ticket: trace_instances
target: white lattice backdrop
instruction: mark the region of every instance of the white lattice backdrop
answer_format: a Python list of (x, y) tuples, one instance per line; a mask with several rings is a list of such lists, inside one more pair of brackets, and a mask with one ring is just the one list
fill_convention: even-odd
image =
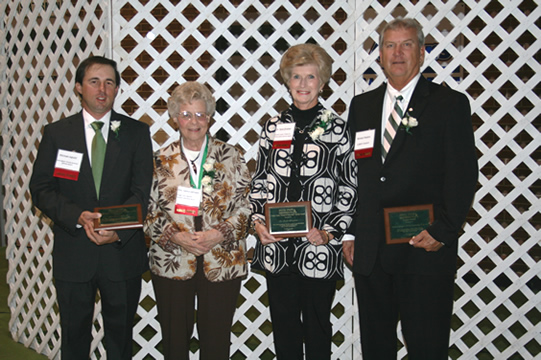
[[(151, 125), (155, 149), (168, 143), (177, 136), (166, 113), (166, 100), (171, 89), (183, 81), (198, 79), (212, 88), (219, 106), (211, 132), (246, 150), (246, 159), (253, 168), (256, 141), (263, 121), (286, 107), (290, 100), (277, 72), (281, 54), (289, 45), (311, 41), (322, 45), (335, 60), (333, 76), (322, 101), (346, 118), (346, 107), (353, 95), (377, 86), (384, 80), (373, 46), (381, 24), (400, 14), (415, 17), (423, 24), (430, 50), (425, 62), (425, 75), (470, 95), (481, 171), (479, 189), (462, 237), (450, 353), (452, 359), (531, 359), (541, 353), (541, 246), (541, 172), (539, 84), (541, 76), (540, 57), (539, 1), (384, 1), (327, 0), (311, 1), (209, 1), (118, 1), (6, 1), (0, 2), (2, 46), (0, 50), (0, 90), (4, 200), (9, 267), (7, 282), (11, 290), (8, 300), (12, 315), (9, 327), (14, 339), (52, 358), (58, 358), (60, 330), (51, 275), (52, 235), (47, 222), (32, 207), (28, 189), (29, 176), (44, 125), (81, 109), (73, 90), (76, 64), (90, 54), (102, 54), (117, 59), (124, 79), (115, 107)], [(273, 359), (272, 335), (263, 276), (252, 273), (244, 283), (232, 333), (232, 359)], [(350, 272), (337, 293), (332, 319), (334, 326), (333, 359), (361, 359), (352, 276)], [(136, 359), (160, 359), (160, 336), (151, 284), (145, 280), (134, 333)], [(103, 358), (101, 318), (98, 305), (93, 358)], [(398, 358), (403, 358), (407, 352), (401, 347)]]

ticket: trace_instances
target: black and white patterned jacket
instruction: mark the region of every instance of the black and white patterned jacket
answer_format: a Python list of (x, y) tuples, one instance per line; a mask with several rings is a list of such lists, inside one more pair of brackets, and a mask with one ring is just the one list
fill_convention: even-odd
[[(265, 246), (258, 242), (251, 267), (277, 274), (295, 272), (305, 277), (319, 279), (338, 279), (343, 278), (342, 238), (349, 226), (356, 209), (357, 197), (357, 168), (353, 148), (353, 140), (347, 129), (346, 122), (318, 103), (318, 115), (314, 122), (315, 126), (323, 120), (331, 120), (324, 132), (315, 139), (306, 131), (296, 129), (292, 146), (287, 149), (273, 149), (273, 138), (278, 124), (294, 122), (291, 108), (266, 122), (260, 137), (256, 172), (252, 180), (250, 199), (253, 220), (258, 219), (264, 221), (264, 208), (266, 203), (274, 203), (294, 201), (310, 201), (312, 208), (312, 227), (332, 233), (335, 237), (326, 245), (317, 247), (308, 242), (305, 237), (285, 239)], [(292, 195), (289, 189), (292, 181), (292, 172), (297, 172), (300, 183), (300, 192), (295, 199), (287, 199)], [(296, 162), (292, 158), (295, 144), (299, 144), (298, 137), (304, 137), (301, 142), (303, 149), (300, 161)]]

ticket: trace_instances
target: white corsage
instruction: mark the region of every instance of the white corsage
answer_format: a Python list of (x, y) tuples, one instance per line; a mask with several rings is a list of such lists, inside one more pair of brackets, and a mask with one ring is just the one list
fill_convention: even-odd
[(210, 158), (206, 160), (205, 164), (203, 164), (203, 175), (201, 180), (201, 184), (203, 191), (207, 194), (211, 194), (214, 190), (213, 186), (213, 182), (215, 175), (215, 159), (210, 159)]
[(309, 133), (309, 134), (313, 140), (317, 140), (325, 131), (326, 130), (321, 127), (317, 127), (316, 129)]
[(204, 176), (203, 177), (201, 181), (203, 190), (203, 191), (208, 194), (212, 193), (213, 189), (213, 184), (212, 186), (213, 180), (210, 176), (206, 175)]
[(215, 159), (207, 159), (204, 165), (203, 166), (204, 171), (209, 172), (213, 171), (214, 169)]
[(330, 110), (324, 110), (320, 116), (320, 118), (318, 122), (317, 122), (309, 133), (309, 134), (314, 141), (318, 139), (326, 130), (328, 125), (332, 122), (332, 111)]
[(115, 135), (117, 139), (119, 135), (120, 125), (121, 127), (121, 122), (117, 120), (113, 121), (111, 121), (111, 126), (110, 124), (111, 132), (112, 130), (115, 134)]
[(406, 132), (407, 133), (411, 135), (412, 134), (411, 129), (418, 126), (418, 122), (416, 118), (411, 116), (410, 113), (414, 109), (410, 108), (406, 113), (401, 122), (401, 126)]

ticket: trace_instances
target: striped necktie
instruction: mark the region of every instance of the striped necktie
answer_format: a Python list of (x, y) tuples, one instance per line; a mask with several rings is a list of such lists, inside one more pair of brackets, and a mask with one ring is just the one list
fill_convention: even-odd
[(101, 129), (103, 127), (104, 123), (100, 121), (95, 121), (91, 123), (91, 125), (95, 132), (93, 139), (91, 148), (92, 156), (92, 171), (96, 189), (96, 193), (99, 198), (102, 175), (106, 149), (106, 145)]
[(395, 102), (390, 116), (389, 117), (385, 127), (382, 148), (382, 159), (384, 162), (388, 153), (397, 130), (400, 124), (403, 114), (402, 110), (399, 103), (404, 98), (400, 95), (395, 98)]

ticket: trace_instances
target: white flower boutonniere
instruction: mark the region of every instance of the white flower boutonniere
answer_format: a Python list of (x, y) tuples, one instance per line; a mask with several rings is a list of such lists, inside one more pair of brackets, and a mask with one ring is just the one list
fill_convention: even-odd
[(115, 121), (111, 121), (111, 125), (110, 126), (111, 130), (115, 133), (116, 138), (118, 139), (120, 127), (121, 126), (121, 122), (117, 120)]
[(215, 159), (207, 159), (205, 163), (204, 165), (203, 163), (203, 172), (201, 181), (201, 185), (203, 189), (203, 190), (206, 194), (210, 194), (214, 191), (213, 183), (215, 175)]
[(416, 118), (411, 116), (410, 113), (414, 109), (410, 108), (406, 113), (402, 119), (401, 124), (401, 128), (403, 128), (406, 132), (407, 133), (411, 135), (412, 134), (411, 129), (418, 126), (418, 122)]
[(309, 133), (309, 134), (314, 141), (318, 139), (326, 130), (328, 126), (332, 121), (332, 111), (330, 110), (324, 110), (320, 116), (319, 120), (314, 126)]

